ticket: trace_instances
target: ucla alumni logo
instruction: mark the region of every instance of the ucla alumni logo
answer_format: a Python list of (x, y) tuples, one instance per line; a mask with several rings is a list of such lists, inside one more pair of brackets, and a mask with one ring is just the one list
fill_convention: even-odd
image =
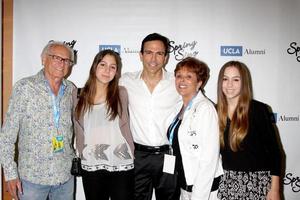
[(241, 46), (221, 46), (221, 56), (242, 56), (243, 54), (243, 47)]
[(290, 115), (289, 113), (289, 115), (285, 114), (274, 113), (270, 113), (270, 117), (272, 122), (274, 123), (281, 122), (299, 122), (300, 120), (300, 118), (299, 114)]
[(99, 51), (105, 50), (109, 49), (114, 51), (120, 54), (121, 52), (121, 45), (99, 45)]

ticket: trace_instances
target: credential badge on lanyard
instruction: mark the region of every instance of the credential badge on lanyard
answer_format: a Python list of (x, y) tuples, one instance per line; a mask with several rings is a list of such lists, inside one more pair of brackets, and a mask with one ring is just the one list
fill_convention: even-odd
[(60, 101), (64, 94), (65, 87), (62, 83), (59, 90), (58, 96), (55, 96), (55, 95), (50, 88), (49, 83), (47, 82), (50, 93), (51, 94), (53, 111), (54, 124), (56, 129), (56, 135), (54, 136), (52, 136), (52, 148), (54, 153), (61, 152), (64, 150), (64, 140), (63, 135), (59, 132), (59, 128), (60, 124), (59, 124), (61, 116), (60, 107)]
[[(174, 132), (175, 128), (177, 125), (179, 121), (179, 113), (178, 113), (171, 124), (171, 129), (169, 138), (170, 152), (171, 156), (173, 153), (172, 146), (173, 142)], [(198, 93), (197, 92), (189, 102), (185, 109), (184, 108), (183, 114), (183, 116), (186, 111), (191, 109), (193, 102), (194, 98), (196, 97)]]

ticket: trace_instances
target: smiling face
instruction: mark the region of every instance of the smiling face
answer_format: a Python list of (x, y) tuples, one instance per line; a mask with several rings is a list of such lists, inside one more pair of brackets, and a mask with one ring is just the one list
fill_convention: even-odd
[(103, 58), (98, 64), (97, 66), (96, 73), (97, 83), (105, 85), (108, 85), (110, 81), (112, 81), (114, 78), (116, 74), (117, 70), (117, 64), (116, 60), (114, 56), (109, 54), (106, 54)]
[(158, 40), (152, 40), (154, 41), (149, 41), (145, 42), (143, 51), (144, 52), (140, 53), (140, 60), (142, 61), (143, 65), (143, 70), (147, 73), (151, 74), (155, 74), (159, 72), (161, 72), (162, 69), (165, 65), (167, 61), (167, 55), (166, 57), (165, 47), (163, 42)]
[(53, 80), (58, 81), (56, 80), (61, 81), (68, 73), (71, 67), (65, 60), (71, 60), (71, 56), (69, 51), (63, 46), (57, 45), (49, 49), (49, 52), (45, 53), (42, 58), (42, 63), (44, 66), (45, 77), (50, 81)]
[(238, 100), (240, 96), (242, 83), (241, 76), (239, 71), (236, 67), (232, 66), (230, 66), (225, 69), (224, 74), (222, 81), (222, 91), (224, 94), (228, 102), (229, 101), (238, 101)]
[(182, 68), (177, 71), (176, 70), (175, 79), (175, 83), (177, 92), (181, 95), (185, 105), (186, 104), (193, 98), (193, 97), (198, 91), (202, 84), (202, 81), (198, 81), (196, 73), (190, 70), (186, 67), (182, 67)]

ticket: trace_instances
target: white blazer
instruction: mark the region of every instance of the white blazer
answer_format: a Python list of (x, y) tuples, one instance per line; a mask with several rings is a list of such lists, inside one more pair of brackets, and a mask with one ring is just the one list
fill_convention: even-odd
[[(214, 177), (217, 177), (223, 173), (221, 162), (220, 152), (218, 118), (214, 105), (199, 91), (185, 111), (183, 117), (181, 124), (178, 131), (178, 138), (187, 185), (193, 185), (192, 200), (205, 200), (210, 198), (210, 192)], [(167, 123), (171, 124), (175, 117), (179, 112), (183, 104), (182, 102), (177, 105), (173, 113), (169, 118)]]

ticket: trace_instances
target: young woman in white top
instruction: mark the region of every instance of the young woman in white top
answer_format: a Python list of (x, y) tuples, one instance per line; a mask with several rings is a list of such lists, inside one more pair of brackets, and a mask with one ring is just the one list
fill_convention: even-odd
[(83, 170), (82, 178), (85, 195), (87, 200), (132, 200), (134, 188), (133, 157), (133, 143), (131, 133), (129, 127), (129, 122), (127, 109), (128, 101), (127, 92), (124, 87), (118, 86), (118, 82), (121, 75), (121, 59), (118, 53), (111, 50), (105, 50), (98, 53), (95, 57), (91, 67), (89, 77), (85, 85), (81, 90), (75, 112), (75, 123), (76, 145), (77, 150), (82, 160), (81, 162)]

